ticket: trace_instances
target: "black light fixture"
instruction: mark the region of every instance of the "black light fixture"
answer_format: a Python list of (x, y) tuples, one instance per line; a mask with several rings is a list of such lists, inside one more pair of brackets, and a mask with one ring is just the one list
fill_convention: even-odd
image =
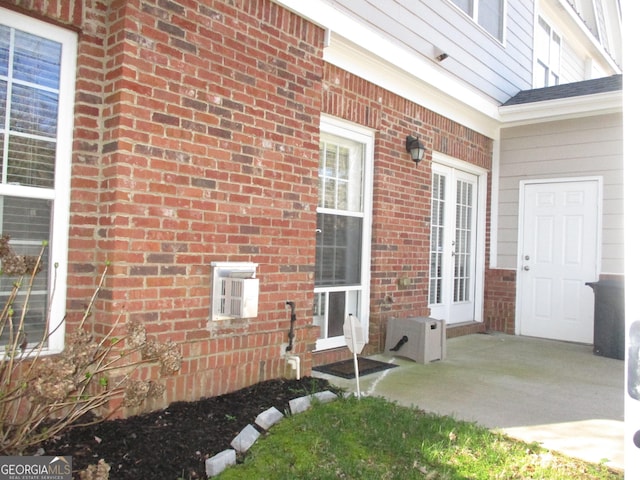
[(423, 143), (416, 137), (409, 135), (406, 138), (406, 149), (410, 154), (413, 161), (417, 164), (423, 159), (425, 151), (425, 147)]

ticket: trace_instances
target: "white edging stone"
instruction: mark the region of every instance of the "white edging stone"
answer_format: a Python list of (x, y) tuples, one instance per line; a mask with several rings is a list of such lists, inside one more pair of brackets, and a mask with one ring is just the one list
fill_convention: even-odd
[(292, 414), (296, 414), (301, 413), (305, 411), (311, 407), (311, 395), (306, 395), (308, 396), (300, 397), (296, 398), (289, 401), (290, 410)]
[(259, 438), (260, 434), (252, 425), (248, 425), (232, 440), (231, 445), (235, 450), (241, 453), (245, 453), (255, 442)]
[(321, 403), (327, 403), (335, 400), (339, 397), (336, 394), (330, 391), (324, 391), (313, 394), (313, 397)]
[(267, 410), (263, 412), (256, 417), (255, 424), (261, 428), (266, 431), (272, 426), (280, 421), (284, 416), (277, 408), (272, 407)]
[(218, 475), (228, 467), (236, 464), (236, 451), (233, 449), (227, 449), (206, 460), (205, 463), (206, 473), (209, 477)]
[[(209, 477), (216, 476), (228, 467), (236, 464), (236, 452), (246, 453), (257, 440), (261, 433), (251, 425), (247, 425), (231, 442), (233, 449), (229, 449), (219, 453), (205, 461), (206, 472)], [(321, 403), (331, 402), (339, 397), (331, 391), (324, 391), (309, 395), (292, 399), (289, 403), (290, 409), (292, 414), (302, 413), (311, 407), (313, 399)], [(273, 406), (256, 417), (256, 425), (266, 431), (285, 416)]]

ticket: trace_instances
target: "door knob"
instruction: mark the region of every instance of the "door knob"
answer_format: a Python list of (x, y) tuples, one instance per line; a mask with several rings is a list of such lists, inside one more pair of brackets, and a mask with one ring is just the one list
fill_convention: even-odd
[(527, 265), (526, 264), (523, 268), (523, 270), (528, 271), (530, 270), (530, 267)]

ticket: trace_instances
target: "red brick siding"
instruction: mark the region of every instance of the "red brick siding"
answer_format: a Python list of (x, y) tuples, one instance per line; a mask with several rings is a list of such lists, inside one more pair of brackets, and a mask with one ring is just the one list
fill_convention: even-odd
[(487, 329), (510, 334), (515, 334), (515, 312), (516, 290), (516, 272), (513, 270), (497, 269), (487, 269), (485, 277), (485, 289), (484, 316)]
[[(428, 273), (429, 264), (431, 188), (431, 159), (433, 151), (438, 151), (490, 170), (493, 144), (490, 139), (465, 127), (334, 66), (327, 64), (324, 71), (322, 112), (375, 129), (373, 217), (371, 272), (370, 341), (364, 353), (372, 353), (384, 350), (386, 323), (391, 316), (427, 315)], [(428, 149), (424, 159), (417, 167), (411, 160), (404, 147), (406, 135), (417, 133)], [(347, 358), (350, 354), (345, 348), (314, 354), (314, 365)], [(397, 281), (406, 276), (410, 283), (408, 287), (401, 287)]]
[[(141, 320), (156, 338), (180, 341), (185, 359), (181, 373), (170, 379), (164, 402), (225, 393), (268, 378), (292, 374), (281, 354), (288, 340), (289, 314), (285, 301), (297, 302), (296, 336), (293, 353), (301, 355), (303, 373), (309, 373), (317, 331), (311, 324), (315, 246), (315, 208), (322, 69), (322, 30), (267, 0), (189, 2), (157, 1), (78, 2), (40, 0), (36, 2), (13, 2), (35, 17), (80, 31), (72, 177), (68, 294), (69, 319), (72, 323), (89, 299), (105, 259), (112, 263), (107, 284), (96, 305), (93, 324), (97, 333), (106, 332), (119, 316)], [(258, 318), (209, 324), (211, 261), (248, 261), (257, 262), (261, 290)]]
[[(294, 352), (302, 357), (303, 375), (310, 372), (317, 331), (311, 320), (315, 250), (315, 206), (320, 112), (326, 113), (375, 129), (375, 155), (371, 305), (371, 341), (366, 353), (382, 350), (386, 321), (392, 315), (426, 315), (430, 212), (431, 156), (433, 149), (490, 169), (492, 140), (322, 61), (323, 30), (266, 0), (191, 2), (122, 0), (113, 2), (40, 0), (12, 2), (35, 16), (80, 31), (72, 177), (68, 292), (69, 322), (73, 322), (90, 297), (103, 261), (112, 261), (108, 282), (96, 305), (93, 324), (97, 333), (105, 332), (119, 317), (142, 320), (155, 337), (181, 342), (184, 361), (181, 373), (169, 379), (166, 397), (157, 404), (225, 393), (264, 379), (292, 374), (281, 357), (290, 323), (285, 301), (296, 301), (297, 323)], [(255, 319), (209, 323), (210, 261), (256, 261), (261, 285), (259, 316)], [(404, 149), (405, 136), (417, 132), (429, 150), (424, 161), (416, 167)], [(316, 359), (345, 357), (344, 349), (318, 354)], [(410, 286), (400, 288), (398, 279), (407, 276)], [(156, 371), (150, 366), (139, 373), (145, 377)]]

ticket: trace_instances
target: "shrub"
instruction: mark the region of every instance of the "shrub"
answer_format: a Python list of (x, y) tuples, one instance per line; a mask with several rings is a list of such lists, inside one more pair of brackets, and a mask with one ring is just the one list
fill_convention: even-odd
[[(45, 355), (51, 320), (47, 314), (43, 337), (32, 342), (25, 332), (25, 318), (36, 276), (41, 272), (43, 255), (47, 247), (44, 243), (38, 257), (17, 256), (11, 249), (8, 236), (1, 236), (0, 241), (0, 257), (3, 275), (17, 277), (0, 314), (0, 335), (6, 332), (7, 342), (0, 360), (0, 455), (19, 455), (30, 447), (51, 438), (63, 430), (81, 424), (83, 420), (97, 422), (105, 419), (121, 406), (130, 407), (139, 405), (147, 399), (162, 396), (165, 387), (153, 380), (134, 380), (136, 367), (151, 362), (159, 362), (161, 374), (172, 374), (180, 369), (182, 357), (176, 343), (170, 342), (162, 344), (148, 338), (144, 327), (139, 323), (123, 322), (124, 314), (120, 315), (108, 334), (101, 338), (95, 338), (88, 327), (94, 303), (105, 282), (109, 265), (105, 265), (96, 287), (79, 324), (66, 335), (65, 348), (61, 354)], [(87, 415), (114, 404), (112, 411), (102, 415)], [(14, 303), (19, 297), (22, 293), (20, 314), (15, 316)], [(52, 326), (60, 329), (62, 320)], [(121, 330), (126, 332), (121, 336), (114, 335)]]

